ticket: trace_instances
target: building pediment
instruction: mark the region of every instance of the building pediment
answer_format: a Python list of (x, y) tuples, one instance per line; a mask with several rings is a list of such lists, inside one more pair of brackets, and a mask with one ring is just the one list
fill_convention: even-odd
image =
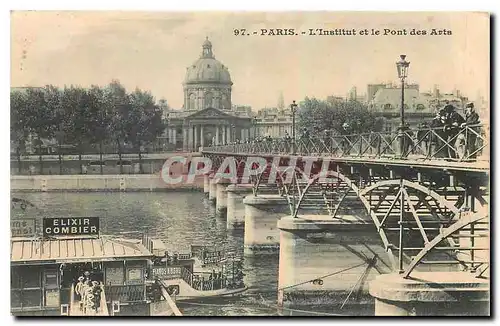
[(200, 111), (198, 111), (192, 114), (187, 116), (186, 119), (220, 119), (231, 118), (235, 118), (235, 117), (231, 115), (214, 108), (207, 108)]

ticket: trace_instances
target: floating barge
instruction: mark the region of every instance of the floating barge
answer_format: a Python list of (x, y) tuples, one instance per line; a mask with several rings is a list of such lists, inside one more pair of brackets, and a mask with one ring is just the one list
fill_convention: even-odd
[[(54, 221), (48, 224), (44, 222), (44, 236), (39, 238), (29, 237), (11, 237), (11, 313), (16, 316), (80, 316), (84, 315), (113, 316), (158, 316), (181, 315), (174, 301), (196, 299), (237, 294), (247, 289), (241, 285), (238, 289), (228, 285), (230, 282), (226, 276), (206, 278), (201, 274), (194, 271), (196, 259), (191, 253), (168, 256), (161, 241), (145, 237), (141, 240), (122, 239), (92, 234), (88, 235), (67, 235), (48, 238), (45, 231), (54, 235)], [(82, 312), (79, 301), (75, 297), (75, 287), (77, 280), (85, 271), (89, 272), (90, 278), (100, 283), (102, 291), (98, 311)], [(52, 229), (46, 230), (46, 225), (50, 225)], [(27, 232), (16, 230), (17, 234)], [(24, 223), (31, 227), (32, 223)], [(99, 225), (94, 222), (91, 226)]]

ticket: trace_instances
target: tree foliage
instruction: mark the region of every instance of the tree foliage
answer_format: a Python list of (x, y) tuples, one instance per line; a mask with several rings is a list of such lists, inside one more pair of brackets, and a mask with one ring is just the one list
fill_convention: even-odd
[(305, 129), (314, 134), (325, 130), (334, 131), (338, 133), (345, 133), (344, 125), (346, 122), (349, 127), (349, 133), (363, 133), (373, 131), (380, 131), (382, 128), (382, 120), (376, 117), (373, 113), (368, 110), (366, 105), (357, 101), (348, 101), (334, 100), (326, 101), (307, 97), (300, 103), (297, 118), (297, 126), (299, 131)]
[(114, 80), (105, 87), (93, 86), (86, 88), (71, 86), (62, 89), (49, 85), (44, 88), (29, 88), (23, 91), (15, 90), (11, 91), (10, 101), (11, 113), (11, 139), (17, 148), (21, 147), (31, 134), (39, 147), (41, 139), (57, 140), (58, 144), (73, 145), (78, 148), (81, 155), (85, 145), (116, 144), (120, 150), (125, 144), (131, 144), (139, 150), (141, 146), (153, 143), (163, 130), (161, 109), (155, 104), (155, 99), (150, 93), (137, 89), (130, 95), (118, 81)]

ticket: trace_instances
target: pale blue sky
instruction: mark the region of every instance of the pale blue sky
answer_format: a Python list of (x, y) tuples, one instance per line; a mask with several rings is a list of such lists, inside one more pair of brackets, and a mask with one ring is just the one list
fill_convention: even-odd
[[(451, 91), (455, 86), (474, 99), (478, 92), (487, 97), (489, 89), (489, 18), (486, 14), (446, 13), (341, 13), (337, 12), (297, 13), (195, 13), (74, 12), (18, 12), (12, 14), (11, 81), (13, 86), (31, 86), (77, 84), (84, 86), (92, 84), (104, 85), (112, 79), (119, 79), (130, 91), (137, 86), (150, 91), (158, 98), (165, 97), (173, 108), (180, 108), (183, 103), (182, 83), (187, 66), (199, 57), (203, 40), (208, 36), (212, 42), (215, 57), (228, 67), (233, 81), (233, 104), (251, 105), (255, 109), (276, 105), (281, 90), (287, 104), (294, 99), (299, 100), (307, 95), (323, 98), (329, 95), (344, 96), (352, 86), (356, 86), (359, 93), (365, 93), (367, 83), (397, 81), (395, 62), (403, 52), (410, 63), (409, 82), (418, 82), (423, 90), (431, 89), (437, 83), (443, 91)], [(236, 27), (258, 32), (262, 28), (293, 28), (306, 31), (311, 28), (385, 29), (447, 29), (453, 31), (451, 36), (234, 36), (233, 31)]]

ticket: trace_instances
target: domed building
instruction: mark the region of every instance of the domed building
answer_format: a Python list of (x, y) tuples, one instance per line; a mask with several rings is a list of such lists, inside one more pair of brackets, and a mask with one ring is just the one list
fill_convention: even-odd
[(237, 141), (244, 141), (250, 138), (252, 119), (248, 108), (241, 109), (233, 106), (231, 99), (232, 83), (229, 69), (215, 58), (212, 47), (212, 43), (207, 39), (203, 42), (201, 56), (187, 68), (183, 84), (184, 94), (184, 104), (182, 110), (169, 112), (167, 116), (167, 136), (169, 143), (174, 144), (175, 148), (189, 151), (196, 150), (201, 146), (208, 146), (212, 144), (227, 144)]

